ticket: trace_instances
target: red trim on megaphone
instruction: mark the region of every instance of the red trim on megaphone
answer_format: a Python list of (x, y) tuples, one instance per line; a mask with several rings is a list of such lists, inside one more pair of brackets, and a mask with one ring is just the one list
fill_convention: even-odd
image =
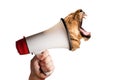
[(22, 37), (24, 38), (17, 41), (16, 42), (16, 47), (20, 55), (29, 54), (29, 50), (27, 45), (25, 37)]

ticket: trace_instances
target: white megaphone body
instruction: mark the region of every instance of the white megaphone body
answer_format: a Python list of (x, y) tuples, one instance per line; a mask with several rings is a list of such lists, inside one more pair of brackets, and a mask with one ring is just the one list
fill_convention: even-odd
[(69, 34), (68, 30), (64, 21), (65, 20), (61, 18), (60, 22), (59, 22), (55, 25), (49, 29), (39, 33), (26, 37), (24, 37), (24, 38), (17, 41), (16, 42), (16, 47), (19, 53), (19, 54), (24, 55), (22, 54), (27, 54), (32, 53), (37, 54), (42, 53), (40, 52), (46, 49), (57, 48), (64, 48), (71, 49), (70, 37)]

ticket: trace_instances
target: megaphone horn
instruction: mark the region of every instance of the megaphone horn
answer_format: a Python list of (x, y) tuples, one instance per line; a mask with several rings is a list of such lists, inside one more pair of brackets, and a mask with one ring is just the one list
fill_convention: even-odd
[(71, 50), (72, 46), (70, 41), (70, 37), (69, 32), (65, 23), (64, 19), (62, 17), (60, 21), (61, 22), (59, 22), (55, 25), (49, 29), (42, 32), (40, 32), (38, 33), (27, 37), (23, 37), (23, 38), (17, 41), (16, 42), (16, 47), (20, 55), (28, 54), (31, 53), (38, 54), (44, 50), (46, 49), (57, 48), (66, 48), (70, 50)]

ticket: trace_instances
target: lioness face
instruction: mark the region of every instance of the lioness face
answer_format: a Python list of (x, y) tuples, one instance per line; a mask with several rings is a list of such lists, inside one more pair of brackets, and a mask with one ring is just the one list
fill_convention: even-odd
[(80, 39), (84, 38), (82, 39), (87, 40), (91, 37), (91, 36), (90, 32), (84, 31), (86, 30), (82, 28), (82, 22), (84, 17), (85, 19), (86, 14), (85, 13), (82, 9), (80, 9), (75, 12), (70, 14), (66, 17), (65, 17), (64, 21), (65, 20), (68, 30), (70, 34), (70, 37), (72, 45), (72, 50), (74, 50), (78, 48), (79, 48), (80, 44)]

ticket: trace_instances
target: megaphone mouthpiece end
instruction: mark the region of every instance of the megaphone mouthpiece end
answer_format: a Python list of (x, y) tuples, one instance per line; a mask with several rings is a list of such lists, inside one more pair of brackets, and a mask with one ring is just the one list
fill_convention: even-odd
[(20, 55), (29, 54), (29, 50), (27, 45), (25, 37), (22, 38), (24, 39), (21, 39), (17, 41), (16, 40), (16, 45), (17, 51), (18, 51)]

